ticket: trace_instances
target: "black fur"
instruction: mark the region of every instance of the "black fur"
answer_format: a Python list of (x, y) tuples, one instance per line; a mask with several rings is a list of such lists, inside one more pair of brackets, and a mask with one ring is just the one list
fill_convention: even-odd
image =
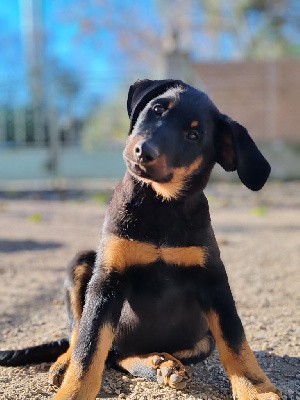
[(19, 350), (14, 350), (0, 351), (0, 366), (19, 366), (34, 363), (48, 362), (52, 362), (56, 360), (59, 355), (63, 353), (68, 349), (69, 345), (69, 341), (66, 339), (60, 339), (62, 340), (55, 341), (40, 345), (26, 348)]
[[(124, 152), (127, 169), (125, 176), (116, 188), (105, 219), (102, 241), (98, 251), (96, 261), (94, 252), (79, 255), (70, 266), (67, 290), (69, 294), (72, 288), (76, 266), (84, 263), (94, 270), (91, 280), (80, 287), (81, 303), (85, 303), (79, 327), (79, 334), (73, 354), (76, 361), (84, 371), (89, 369), (98, 344), (99, 333), (105, 324), (110, 324), (114, 332), (114, 340), (107, 362), (114, 365), (127, 356), (158, 352), (176, 352), (191, 349), (202, 339), (210, 335), (207, 316), (211, 311), (218, 315), (222, 336), (233, 353), (239, 354), (242, 343), (245, 339), (243, 328), (237, 313), (224, 267), (211, 225), (208, 203), (203, 192), (213, 167), (217, 161), (227, 172), (236, 170), (242, 182), (251, 190), (260, 190), (270, 174), (270, 166), (260, 152), (244, 127), (222, 114), (205, 94), (178, 80), (150, 81), (137, 81), (129, 90), (127, 105), (130, 122), (129, 136)], [(134, 264), (120, 270), (116, 265), (105, 265), (106, 240), (112, 236), (154, 246), (154, 248), (206, 248), (205, 264), (178, 265), (166, 262), (159, 258), (146, 265)], [(184, 361), (189, 362), (205, 358), (213, 349), (214, 339), (208, 352)], [(164, 194), (155, 184), (170, 188), (170, 196)], [(69, 318), (74, 328), (72, 306), (69, 300)], [(183, 173), (183, 179), (177, 189), (176, 183)]]

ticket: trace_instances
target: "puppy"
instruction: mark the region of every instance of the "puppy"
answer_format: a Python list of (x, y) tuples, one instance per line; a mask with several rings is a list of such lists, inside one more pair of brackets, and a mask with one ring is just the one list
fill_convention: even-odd
[(270, 167), (244, 127), (219, 111), (206, 94), (178, 80), (141, 80), (130, 87), (127, 105), (130, 122), (129, 134), (124, 153), (127, 172), (116, 188), (105, 218), (101, 242), (97, 252), (80, 253), (70, 264), (67, 282), (67, 306), (72, 333), (68, 350), (59, 357), (50, 370), (50, 378), (53, 383), (60, 385), (55, 400), (94, 400), (100, 390), (103, 368), (107, 363), (135, 375), (157, 380), (161, 384), (180, 389), (184, 388), (189, 377), (184, 365), (201, 361), (209, 355), (216, 344), (223, 365), (231, 383), (234, 398), (241, 400), (277, 400), (282, 397), (260, 368), (246, 340), (243, 327), (237, 312), (211, 224), (207, 200), (203, 192), (215, 163), (219, 163), (226, 171), (236, 171), (242, 183), (251, 190), (261, 190), (269, 175)]

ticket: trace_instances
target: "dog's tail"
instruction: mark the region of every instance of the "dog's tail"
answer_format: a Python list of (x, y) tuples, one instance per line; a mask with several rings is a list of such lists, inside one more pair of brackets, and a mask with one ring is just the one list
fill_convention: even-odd
[(6, 350), (0, 351), (0, 366), (20, 366), (28, 364), (35, 364), (45, 362), (50, 362), (54, 361), (62, 354), (68, 350), (69, 344), (68, 339), (62, 339), (60, 340), (54, 341), (39, 345), (18, 350)]

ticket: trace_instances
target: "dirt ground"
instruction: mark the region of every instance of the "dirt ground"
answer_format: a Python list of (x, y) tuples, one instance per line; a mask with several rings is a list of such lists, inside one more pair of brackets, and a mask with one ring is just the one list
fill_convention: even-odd
[[(213, 225), (230, 280), (233, 293), (251, 346), (264, 370), (283, 393), (284, 399), (300, 400), (300, 314), (299, 262), (300, 258), (300, 183), (269, 183), (259, 194), (253, 193), (241, 185), (211, 184), (206, 192), (209, 199)], [(67, 336), (66, 321), (63, 302), (63, 281), (67, 264), (77, 250), (97, 247), (105, 207), (92, 199), (80, 200), (40, 200), (37, 196), (30, 199), (0, 199), (0, 349), (24, 347)], [(193, 376), (190, 386), (184, 391), (162, 388), (157, 385), (110, 370), (105, 373), (100, 399), (138, 399), (142, 400), (159, 399), (231, 399), (229, 383), (219, 362), (216, 351), (208, 360), (190, 368)], [(10, 400), (25, 399), (49, 399), (56, 389), (48, 383), (47, 373), (49, 364), (16, 368), (0, 368), (0, 399)]]

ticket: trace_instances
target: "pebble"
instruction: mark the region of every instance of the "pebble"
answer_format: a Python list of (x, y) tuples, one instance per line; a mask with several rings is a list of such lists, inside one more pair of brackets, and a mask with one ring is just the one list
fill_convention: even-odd
[[(240, 185), (240, 191), (235, 187), (230, 187), (230, 201), (234, 202), (234, 210), (228, 206), (229, 215), (222, 205), (213, 211), (216, 235), (230, 241), (230, 245), (223, 247), (222, 254), (233, 290), (251, 347), (255, 349), (255, 354), (264, 370), (268, 372), (270, 378), (282, 391), (285, 400), (300, 400), (300, 383), (299, 350), (297, 305), (299, 293), (295, 289), (297, 283), (295, 278), (298, 268), (297, 248), (299, 240), (299, 235), (296, 229), (299, 224), (299, 184), (295, 186), (281, 185), (276, 188), (268, 183), (261, 193), (269, 203), (269, 213), (262, 222), (248, 218), (244, 211), (249, 205), (251, 193)], [(167, 400), (232, 400), (229, 382), (219, 362), (215, 351), (210, 358), (192, 367), (193, 377), (186, 390), (178, 391), (110, 370), (105, 371), (100, 400)], [(46, 318), (38, 310), (45, 305), (39, 298), (30, 307), (30, 312), (22, 308), (18, 311), (19, 304), (29, 304), (25, 301), (30, 298), (30, 287), (26, 284), (26, 293), (19, 289), (16, 313), (13, 318), (2, 313), (3, 335), (2, 347), (18, 345), (23, 340), (29, 345), (55, 338), (60, 338), (65, 331), (64, 314), (57, 294), (49, 296), (52, 311), (55, 307), (55, 318), (51, 317), (50, 307), (45, 312)], [(4, 369), (0, 367), (0, 400), (44, 400), (52, 398), (56, 389), (48, 383), (47, 369), (49, 365), (45, 364), (40, 366)], [(36, 261), (34, 253), (30, 251), (22, 265), (18, 252), (7, 258), (4, 252), (2, 263), (12, 270), (11, 275), (18, 278), (19, 265), (25, 267), (24, 277), (30, 272), (27, 266), (32, 257), (34, 267), (31, 272), (34, 279), (38, 276), (35, 271), (40, 264), (43, 272), (38, 279), (49, 279), (49, 291), (52, 285), (50, 268), (63, 277), (60, 254), (53, 258), (45, 251), (41, 254), (42, 262)], [(236, 218), (236, 225), (245, 226), (245, 230), (224, 233), (222, 229), (232, 223), (232, 217)], [(47, 236), (49, 229), (54, 238), (61, 225), (61, 219), (56, 227), (50, 220), (43, 239), (52, 240)], [(68, 224), (73, 219), (73, 205), (71, 215), (66, 202), (63, 212)], [(9, 208), (13, 207), (18, 212), (20, 206), (27, 209), (30, 205), (21, 201), (16, 205), (10, 201)], [(82, 241), (76, 243), (76, 237), (72, 237), (69, 247), (75, 250)], [(209, 187), (219, 190), (222, 195), (227, 189), (223, 186), (218, 185)], [(95, 209), (86, 219), (93, 221)], [(10, 215), (8, 222), (9, 226), (14, 215)], [(2, 224), (5, 216), (2, 212), (1, 217)], [(273, 207), (274, 201), (280, 208)], [(291, 192), (292, 187), (296, 188), (295, 193)], [(288, 200), (290, 207), (284, 206)], [(14, 285), (12, 278), (9, 284)], [(16, 300), (12, 296), (11, 303)], [(104, 392), (104, 388), (111, 392)]]

